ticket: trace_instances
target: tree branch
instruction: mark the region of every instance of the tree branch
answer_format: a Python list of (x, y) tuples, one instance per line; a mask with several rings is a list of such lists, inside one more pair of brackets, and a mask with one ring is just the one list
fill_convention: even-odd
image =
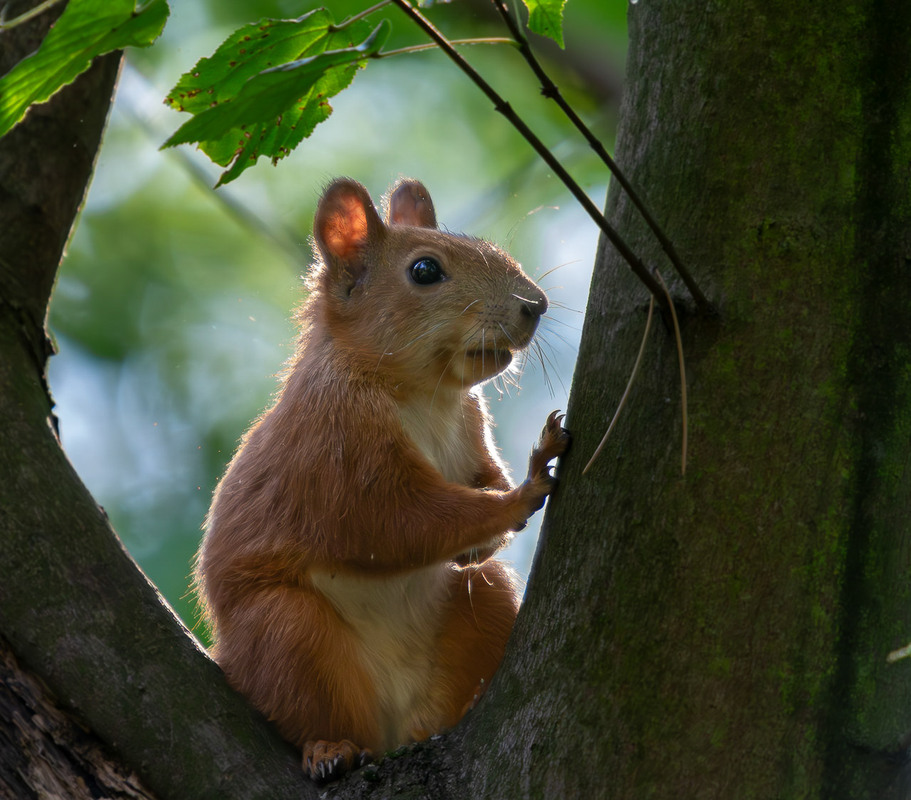
[(607, 221), (604, 215), (558, 160), (511, 107), (475, 69), (460, 55), (445, 36), (417, 9), (406, 0), (391, 0), (421, 28), (443, 51), (490, 99), (495, 109), (506, 117), (513, 126), (529, 143), (560, 179), (629, 265), (636, 276), (650, 291), (662, 309), (667, 310), (667, 300), (658, 282), (617, 232)]
[(714, 314), (714, 308), (704, 295), (680, 257), (671, 241), (657, 222), (644, 202), (599, 140), (564, 98), (559, 88), (548, 75), (535, 56), (528, 40), (502, 0), (491, 0), (510, 31), (520, 52), (540, 82), (542, 95), (554, 101), (607, 167), (626, 193), (650, 228), (693, 297), (699, 310)]

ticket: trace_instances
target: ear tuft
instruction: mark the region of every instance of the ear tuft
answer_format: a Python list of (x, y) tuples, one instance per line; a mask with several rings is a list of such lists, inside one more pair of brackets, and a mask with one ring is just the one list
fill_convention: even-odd
[(422, 183), (416, 180), (405, 179), (396, 184), (390, 192), (387, 209), (387, 224), (397, 224), (436, 229), (437, 225), (434, 207), (428, 191)]
[(320, 199), (314, 222), (314, 237), (332, 276), (336, 279), (347, 278), (346, 282), (352, 285), (361, 279), (367, 268), (364, 257), (366, 247), (382, 236), (383, 226), (365, 187), (356, 181), (344, 178), (333, 181), (327, 188)]

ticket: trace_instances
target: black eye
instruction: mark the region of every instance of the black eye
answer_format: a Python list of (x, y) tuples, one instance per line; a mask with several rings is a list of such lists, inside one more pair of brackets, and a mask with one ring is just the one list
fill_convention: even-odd
[(419, 285), (429, 285), (443, 280), (445, 276), (439, 262), (432, 258), (428, 257), (417, 260), (410, 268), (409, 273), (412, 280)]

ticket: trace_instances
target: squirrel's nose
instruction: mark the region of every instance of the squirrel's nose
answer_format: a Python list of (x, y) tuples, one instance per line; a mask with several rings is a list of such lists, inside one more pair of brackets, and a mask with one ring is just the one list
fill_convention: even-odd
[(548, 302), (546, 296), (541, 292), (537, 292), (533, 295), (529, 296), (516, 295), (521, 303), (521, 313), (526, 316), (536, 320), (542, 316), (546, 311), (548, 307)]

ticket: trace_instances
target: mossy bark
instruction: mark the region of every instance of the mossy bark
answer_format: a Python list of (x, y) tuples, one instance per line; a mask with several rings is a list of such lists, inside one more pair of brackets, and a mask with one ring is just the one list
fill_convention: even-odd
[[(547, 524), (508, 661), (492, 687), (490, 717), (475, 745), (478, 771), (493, 740), (524, 768), (484, 793), (491, 797), (855, 798), (908, 796), (906, 755), (911, 727), (911, 659), (887, 660), (887, 655), (911, 641), (911, 126), (911, 6), (890, 3), (642, 2), (629, 6), (631, 46), (617, 160), (644, 192), (720, 315), (716, 319), (687, 314), (682, 325), (689, 389), (689, 451), (686, 475), (680, 475), (681, 398), (673, 336), (656, 326), (629, 407), (592, 472), (580, 474), (622, 393), (644, 326), (647, 295), (612, 251), (601, 250), (587, 314), (568, 421), (575, 438)], [(623, 195), (612, 188), (607, 207), (610, 219), (685, 300), (685, 290)]]

